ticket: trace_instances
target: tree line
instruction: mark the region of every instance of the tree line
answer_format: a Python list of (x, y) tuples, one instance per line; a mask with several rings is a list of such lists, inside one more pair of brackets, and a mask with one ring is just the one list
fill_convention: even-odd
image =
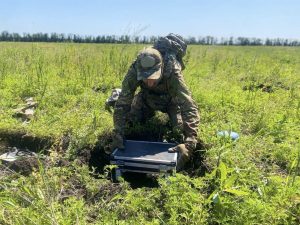
[[(2, 31), (0, 34), (0, 41), (15, 42), (60, 42), (83, 43), (124, 43), (128, 44), (131, 43), (135, 43), (150, 44), (155, 42), (160, 36), (142, 36), (120, 35), (121, 36), (113, 35), (99, 35), (95, 36), (87, 35), (86, 36), (73, 34), (53, 33), (32, 33), (34, 34), (26, 33), (21, 34), (17, 33), (10, 33), (7, 31)], [(300, 40), (293, 39), (277, 38), (268, 38), (264, 39), (256, 38), (240, 37), (218, 38), (211, 36), (200, 37), (190, 37), (184, 38), (188, 44), (207, 45), (230, 45), (253, 46), (258, 46), (262, 45), (271, 46), (300, 46)]]

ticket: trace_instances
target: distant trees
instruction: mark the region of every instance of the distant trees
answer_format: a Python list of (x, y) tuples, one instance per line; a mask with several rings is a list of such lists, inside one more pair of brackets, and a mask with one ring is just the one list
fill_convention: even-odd
[[(52, 33), (51, 34), (45, 33), (24, 33), (21, 35), (17, 33), (10, 33), (7, 31), (2, 31), (0, 34), (0, 41), (17, 42), (62, 42), (85, 43), (138, 43), (149, 44), (154, 42), (160, 37), (156, 36), (137, 36), (123, 35), (119, 36), (113, 35), (83, 36), (74, 34)], [(259, 38), (237, 37), (221, 38), (219, 39), (215, 37), (211, 36), (205, 36), (201, 37), (189, 37), (185, 39), (188, 44), (205, 45), (229, 45), (252, 46), (257, 46), (261, 45), (272, 46), (300, 46), (300, 40), (293, 40), (289, 39), (277, 38), (272, 39), (268, 38), (264, 40)]]
[(222, 38), (218, 39), (214, 37), (208, 36), (206, 37), (197, 37), (199, 38), (191, 37), (187, 38), (186, 40), (188, 44), (212, 45), (229, 45), (250, 46), (258, 46), (262, 45), (271, 46), (300, 46), (300, 40), (283, 39), (279, 38), (272, 39), (268, 38), (264, 40), (259, 38), (253, 38), (241, 37), (233, 38), (235, 37), (226, 38)]

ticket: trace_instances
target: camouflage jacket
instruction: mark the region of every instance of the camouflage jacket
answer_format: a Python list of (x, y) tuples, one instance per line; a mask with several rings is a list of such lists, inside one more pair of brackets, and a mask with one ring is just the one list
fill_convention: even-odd
[(146, 96), (145, 100), (148, 106), (155, 110), (159, 110), (164, 112), (164, 106), (172, 102), (179, 106), (183, 124), (183, 132), (186, 142), (192, 142), (195, 146), (199, 122), (199, 117), (197, 105), (191, 96), (191, 94), (184, 81), (181, 71), (181, 66), (174, 55), (169, 55), (164, 58), (164, 66), (161, 80), (156, 87), (149, 89), (142, 81), (138, 81), (137, 78), (136, 61), (133, 62), (129, 70), (122, 83), (122, 91), (115, 105), (114, 120), (115, 132), (124, 135), (124, 131), (126, 116), (129, 113), (136, 90), (139, 86)]

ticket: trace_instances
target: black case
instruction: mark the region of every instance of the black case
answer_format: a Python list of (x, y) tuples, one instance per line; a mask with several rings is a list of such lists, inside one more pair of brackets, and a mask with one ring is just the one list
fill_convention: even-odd
[(131, 140), (125, 140), (125, 149), (115, 149), (111, 156), (111, 164), (117, 165), (116, 174), (116, 179), (124, 172), (131, 171), (129, 172), (148, 173), (154, 174), (157, 173), (168, 173), (172, 174), (176, 171), (177, 159), (177, 153), (169, 153), (168, 149), (175, 146), (173, 143), (157, 142), (135, 141)]

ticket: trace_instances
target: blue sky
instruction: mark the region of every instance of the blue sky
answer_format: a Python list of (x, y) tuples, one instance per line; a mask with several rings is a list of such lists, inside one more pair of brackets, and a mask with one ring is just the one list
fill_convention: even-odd
[(97, 0), (20, 0), (0, 0), (0, 31), (6, 30), (10, 32), (26, 33), (45, 32), (71, 33), (83, 35), (98, 35), (109, 34), (120, 35), (125, 34), (136, 35), (165, 35), (171, 32), (180, 34), (186, 37), (191, 36), (203, 36), (210, 35), (218, 37), (241, 36), (247, 37), (272, 38), (278, 37), (283, 38), (300, 39), (300, 0), (186, 0)]

